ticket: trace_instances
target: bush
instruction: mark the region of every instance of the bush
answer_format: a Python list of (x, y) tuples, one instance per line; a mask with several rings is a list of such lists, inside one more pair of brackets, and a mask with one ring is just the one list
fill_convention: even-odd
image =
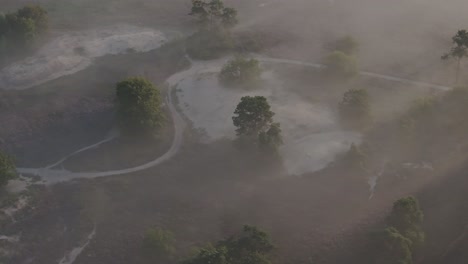
[(175, 247), (175, 239), (173, 234), (171, 231), (158, 228), (152, 228), (147, 231), (143, 240), (143, 247), (145, 254), (151, 257), (156, 258), (167, 258), (173, 256), (176, 250)]
[(8, 155), (2, 152), (0, 152), (0, 187), (6, 186), (8, 183), (8, 181), (17, 178), (16, 168), (14, 162), (13, 158), (12, 158)]
[(206, 28), (202, 29), (186, 39), (186, 49), (189, 56), (195, 59), (206, 60), (215, 59), (220, 57), (224, 55), (228, 52), (233, 49), (233, 41), (231, 35), (229, 31), (219, 27), (212, 28)]
[(346, 54), (340, 51), (334, 51), (325, 57), (323, 63), (326, 67), (325, 72), (329, 75), (334, 77), (345, 78), (350, 78), (355, 76), (358, 74), (358, 70), (357, 61), (355, 57)]
[(260, 79), (262, 71), (257, 60), (253, 59), (247, 59), (240, 57), (238, 57), (226, 63), (219, 74), (219, 78), (222, 83), (226, 85), (243, 85), (252, 86), (260, 82)]

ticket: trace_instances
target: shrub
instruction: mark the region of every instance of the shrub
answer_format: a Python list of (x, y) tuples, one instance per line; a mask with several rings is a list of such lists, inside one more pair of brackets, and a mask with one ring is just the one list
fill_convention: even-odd
[(259, 83), (262, 71), (257, 60), (253, 59), (247, 59), (240, 57), (238, 57), (226, 63), (219, 74), (219, 78), (222, 83), (226, 85), (244, 85), (251, 86)]

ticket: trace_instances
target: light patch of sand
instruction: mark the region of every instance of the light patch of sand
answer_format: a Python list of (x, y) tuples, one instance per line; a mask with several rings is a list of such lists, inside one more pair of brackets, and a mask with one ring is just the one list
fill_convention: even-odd
[(181, 78), (178, 86), (180, 106), (185, 115), (192, 121), (195, 129), (204, 131), (204, 141), (208, 142), (224, 138), (234, 138), (235, 134), (232, 119), (233, 113), (241, 97), (249, 95), (259, 95), (267, 97), (275, 114), (274, 120), (281, 123), (285, 145), (279, 150), (283, 157), (286, 168), (290, 174), (300, 174), (320, 170), (333, 161), (336, 155), (349, 149), (350, 144), (361, 142), (361, 136), (357, 133), (342, 131), (338, 124), (335, 111), (327, 105), (310, 103), (288, 90), (286, 85), (276, 78), (272, 72), (265, 72), (262, 77), (265, 83), (260, 89), (250, 90), (223, 87), (217, 80), (217, 73), (226, 60), (219, 60), (211, 62), (195, 62), (190, 73)]
[(43, 47), (33, 56), (12, 64), (4, 68), (0, 71), (0, 89), (26, 89), (60, 77), (66, 75), (73, 74), (90, 66), (95, 58), (110, 54), (121, 54), (129, 52), (146, 52), (158, 48), (166, 41), (166, 37), (162, 32), (148, 28), (144, 28), (127, 25), (118, 25), (120, 26), (109, 27), (77, 32), (66, 33), (54, 39)]

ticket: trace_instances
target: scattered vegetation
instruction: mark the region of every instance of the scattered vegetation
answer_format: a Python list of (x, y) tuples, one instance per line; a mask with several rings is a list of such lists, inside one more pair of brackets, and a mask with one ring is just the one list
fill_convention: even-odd
[(237, 86), (241, 85), (249, 88), (259, 83), (262, 71), (259, 64), (258, 60), (254, 59), (246, 59), (242, 57), (236, 57), (236, 58), (227, 62), (223, 67), (219, 75), (219, 79), (223, 84), (231, 86)]
[(218, 242), (214, 245), (210, 244), (203, 248), (199, 249), (195, 256), (181, 263), (183, 264), (250, 264), (270, 264), (271, 262), (269, 258), (270, 253), (274, 250), (274, 246), (270, 240), (269, 235), (256, 227), (246, 225), (241, 235), (237, 237), (232, 237)]
[(9, 180), (15, 179), (17, 177), (16, 168), (13, 158), (6, 154), (0, 151), (0, 187), (7, 185)]
[(175, 239), (174, 235), (171, 231), (160, 228), (152, 228), (146, 231), (143, 241), (143, 248), (145, 255), (152, 259), (161, 260), (167, 259), (173, 256), (176, 252), (175, 245)]
[(262, 96), (246, 96), (241, 98), (241, 102), (238, 104), (234, 113), (233, 122), (236, 129), (236, 133), (240, 142), (243, 146), (248, 145), (254, 145), (263, 149), (267, 149), (276, 152), (277, 148), (282, 144), (282, 139), (280, 125), (281, 124), (273, 122), (273, 117), (275, 113), (271, 111), (271, 108), (266, 98)]
[(372, 120), (371, 113), (370, 99), (367, 91), (363, 89), (352, 89), (345, 92), (342, 100), (339, 105), (339, 113), (341, 122), (345, 128), (352, 129), (360, 130), (369, 126)]
[(12, 53), (20, 52), (31, 47), (37, 38), (47, 32), (48, 28), (48, 16), (46, 11), (38, 5), (28, 5), (12, 13), (0, 14), (0, 60)]
[(354, 56), (348, 55), (341, 51), (333, 51), (324, 58), (323, 64), (326, 66), (325, 73), (331, 77), (336, 77), (342, 79), (347, 79), (356, 76), (358, 73), (357, 61)]
[(237, 18), (237, 10), (233, 8), (227, 7), (224, 6), (224, 2), (220, 0), (213, 0), (209, 1), (201, 0), (192, 0), (192, 6), (191, 10), (190, 15), (197, 16), (202, 25), (207, 26), (213, 27), (218, 26), (222, 26), (226, 28), (232, 27), (238, 23)]
[(147, 134), (156, 135), (158, 131), (163, 125), (165, 118), (162, 108), (162, 102), (160, 92), (152, 83), (145, 79), (140, 77), (133, 77), (118, 83), (116, 89), (118, 105), (118, 115), (120, 127), (125, 134)]

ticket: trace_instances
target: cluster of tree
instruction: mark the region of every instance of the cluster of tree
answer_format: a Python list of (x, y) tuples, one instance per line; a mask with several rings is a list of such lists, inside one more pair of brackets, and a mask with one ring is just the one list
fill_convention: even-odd
[(391, 264), (397, 263), (404, 264), (413, 264), (413, 251), (423, 245), (425, 238), (425, 233), (422, 231), (423, 213), (419, 207), (418, 201), (413, 197), (407, 197), (398, 200), (394, 203), (392, 211), (387, 220), (388, 227), (380, 234), (380, 243), (381, 249), (376, 263)]
[(15, 163), (12, 157), (0, 151), (0, 187), (2, 187), (8, 184), (8, 181), (17, 178), (18, 175), (17, 175)]
[(350, 129), (359, 130), (363, 129), (367, 127), (372, 123), (371, 108), (369, 95), (367, 90), (361, 89), (349, 89), (344, 95), (342, 100), (339, 104), (339, 114), (341, 122), (345, 128)]
[(237, 16), (237, 12), (234, 8), (226, 7), (221, 0), (213, 0), (209, 1), (201, 0), (192, 0), (192, 6), (190, 14), (198, 18), (202, 25), (199, 31), (194, 34), (187, 39), (187, 51), (190, 56), (196, 59), (204, 59), (204, 60), (216, 58), (222, 55), (234, 47), (232, 36), (230, 30), (232, 27), (238, 23)]
[(162, 102), (159, 89), (153, 85), (150, 81), (140, 77), (132, 77), (120, 82), (116, 86), (116, 91), (118, 106), (117, 112), (121, 130), (126, 134), (137, 134), (156, 135), (159, 129), (164, 125), (165, 117), (162, 107)]
[(333, 77), (343, 78), (347, 78), (354, 77), (358, 72), (358, 68), (357, 63), (356, 54), (358, 50), (358, 44), (350, 35), (345, 37), (337, 40), (326, 47), (329, 52), (329, 54), (324, 58), (323, 63), (326, 66), (325, 73)]
[(41, 7), (37, 5), (28, 5), (12, 13), (0, 14), (0, 55), (4, 55), (7, 53), (23, 49), (31, 46), (35, 39), (46, 32), (48, 28), (48, 16), (46, 11)]
[(452, 41), (453, 45), (448, 53), (444, 54), (442, 57), (443, 60), (448, 60), (446, 59), (452, 58), (456, 59), (457, 63), (456, 76), (456, 84), (458, 84), (460, 68), (461, 60), (466, 57), (468, 57), (468, 31), (466, 30), (459, 30), (453, 38), (452, 36)]
[(234, 113), (233, 121), (239, 141), (242, 146), (255, 146), (259, 149), (267, 153), (276, 154), (279, 146), (283, 143), (280, 124), (273, 121), (273, 117), (275, 113), (271, 111), (271, 107), (265, 97), (261, 96), (246, 96), (241, 98), (241, 102), (237, 106)]
[(255, 59), (246, 59), (242, 57), (237, 57), (234, 59), (229, 61), (225, 64), (220, 72), (219, 77), (220, 80), (223, 84), (231, 86), (237, 86), (241, 85), (245, 87), (250, 87), (254, 86), (259, 83), (262, 71), (260, 67), (259, 61)]
[(173, 233), (169, 230), (164, 229), (160, 228), (150, 228), (146, 233), (143, 239), (143, 246), (142, 246), (145, 256), (155, 261), (160, 260), (158, 261), (170, 259), (174, 255), (176, 251), (175, 244), (176, 241)]
[(269, 254), (275, 249), (267, 233), (258, 229), (257, 227), (246, 225), (248, 226), (244, 226), (243, 234), (238, 237), (232, 237), (218, 242), (214, 245), (209, 245), (198, 250), (197, 254), (191, 258), (181, 263), (184, 264), (270, 264)]

